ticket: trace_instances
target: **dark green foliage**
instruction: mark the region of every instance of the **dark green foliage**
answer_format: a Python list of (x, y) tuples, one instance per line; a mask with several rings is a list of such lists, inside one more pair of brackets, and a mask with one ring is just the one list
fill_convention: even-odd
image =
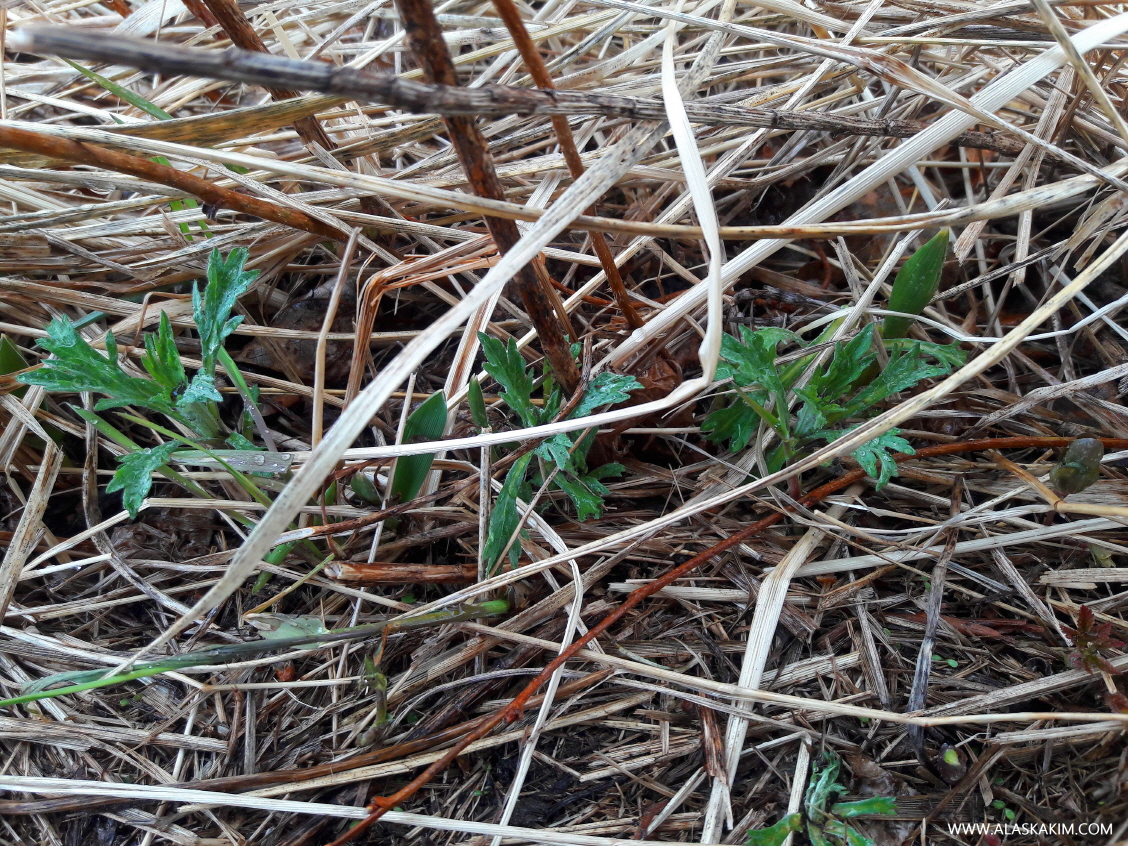
[(167, 463), (171, 455), (180, 445), (173, 440), (159, 446), (141, 450), (122, 456), (119, 460), (120, 467), (106, 487), (107, 493), (112, 493), (119, 490), (123, 491), (123, 505), (132, 518), (136, 519), (141, 505), (151, 487), (151, 474)]
[(37, 344), (56, 357), (44, 362), (41, 367), (18, 377), (25, 384), (41, 386), (52, 392), (74, 392), (89, 391), (106, 395), (95, 407), (99, 411), (132, 404), (175, 417), (179, 416), (174, 404), (170, 387), (155, 380), (129, 376), (119, 364), (116, 343), (111, 333), (106, 335), (106, 355), (97, 351), (78, 333), (67, 316), (51, 321), (47, 328), (48, 338), (38, 339)]
[[(217, 250), (210, 254), (207, 272), (209, 282), (203, 293), (193, 286), (193, 316), (200, 335), (202, 366), (190, 379), (186, 373), (167, 315), (162, 313), (157, 334), (146, 334), (141, 362), (150, 378), (130, 376), (119, 363), (117, 344), (111, 332), (105, 335), (105, 355), (92, 347), (65, 316), (53, 321), (47, 327), (48, 337), (36, 342), (55, 357), (45, 360), (40, 367), (19, 377), (20, 381), (56, 392), (92, 392), (104, 396), (94, 405), (97, 411), (133, 406), (161, 414), (191, 429), (201, 440), (223, 440), (216, 403), (222, 399), (215, 385), (214, 370), (225, 340), (243, 319), (239, 316), (229, 317), (238, 297), (246, 291), (258, 273), (243, 269), (249, 252), (240, 247), (223, 259)], [(125, 506), (133, 517), (150, 488), (150, 473), (166, 464), (176, 444), (165, 444), (150, 450), (144, 450), (125, 456), (107, 491), (123, 490)], [(232, 443), (241, 448), (255, 448), (244, 437)], [(237, 433), (229, 433), (226, 439), (236, 438)]]
[(832, 751), (823, 753), (821, 761), (813, 766), (810, 780), (804, 799), (803, 813), (790, 814), (771, 827), (748, 832), (747, 846), (780, 846), (790, 833), (799, 830), (805, 820), (809, 842), (814, 846), (875, 846), (874, 841), (847, 825), (844, 820), (865, 816), (879, 815), (883, 816), (896, 814), (896, 801), (894, 797), (877, 797), (852, 802), (834, 803), (832, 798), (846, 789), (837, 780), (840, 764), (838, 757)]
[[(781, 341), (798, 340), (798, 336), (775, 327), (756, 331), (741, 326), (742, 340), (727, 335), (722, 342), (723, 364), (718, 369), (719, 377), (732, 379), (737, 395), (730, 405), (717, 409), (706, 418), (703, 428), (710, 440), (727, 443), (733, 451), (746, 447), (762, 421), (774, 430), (781, 444), (769, 455), (769, 469), (774, 471), (805, 447), (820, 440), (832, 443), (855, 427), (833, 428), (852, 418), (862, 417), (879, 403), (925, 379), (946, 374), (965, 360), (957, 345), (946, 346), (926, 342), (897, 340), (887, 343), (888, 364), (878, 368), (875, 327), (871, 324), (847, 342), (838, 342), (828, 364), (814, 372), (806, 387), (793, 389), (800, 402), (793, 420), (786, 406), (786, 394), (800, 374), (795, 369), (782, 370), (775, 365), (776, 348)], [(890, 451), (913, 453), (912, 447), (893, 429), (851, 453), (882, 488), (897, 472)]]
[[(482, 556), (488, 570), (492, 571), (521, 520), (516, 502), (518, 498), (528, 498), (529, 494), (525, 475), (532, 458), (532, 453), (519, 458), (510, 469), (494, 504), (491, 512), (487, 539), (482, 552)], [(509, 558), (511, 566), (516, 566), (520, 550), (520, 544), (516, 542), (510, 547)]]
[(471, 379), (468, 386), (468, 402), (472, 419), (475, 425), (483, 429), (489, 426), (488, 416), (483, 393), (481, 386), (477, 379)]
[[(534, 474), (531, 481), (539, 486), (547, 474), (556, 471), (550, 486), (565, 492), (575, 506), (578, 520), (600, 516), (608, 490), (601, 480), (622, 473), (624, 468), (618, 464), (606, 464), (588, 471), (586, 458), (594, 439), (593, 432), (575, 439), (567, 433), (559, 433), (537, 446), (530, 455), (518, 460), (509, 471), (491, 515), (488, 538), (482, 555), (490, 568), (496, 566), (498, 557), (519, 522), (515, 500), (531, 497), (532, 487), (526, 477), (534, 456), (541, 460), (541, 471)], [(551, 422), (558, 414), (562, 403), (561, 391), (549, 377), (542, 382), (543, 404), (539, 407), (532, 401), (537, 382), (511, 338), (507, 344), (479, 333), (486, 362), (483, 369), (502, 387), (500, 396), (507, 407), (515, 413), (525, 428)], [(579, 401), (568, 415), (570, 419), (587, 416), (599, 408), (628, 400), (630, 391), (642, 387), (633, 377), (604, 371), (593, 378)], [(485, 423), (485, 406), (480, 394), (476, 401), (472, 379), (470, 391), (471, 412), (479, 426)], [(510, 558), (515, 564), (518, 549), (510, 549)]]
[[(409, 415), (404, 426), (403, 440), (407, 443), (437, 440), (442, 437), (447, 417), (447, 409), (444, 394), (440, 391), (433, 394)], [(408, 502), (416, 497), (424, 484), (434, 459), (434, 453), (399, 457), (391, 485), (391, 492), (395, 502)]]
[(211, 253), (207, 269), (208, 284), (202, 295), (197, 285), (193, 284), (193, 314), (200, 337), (202, 366), (201, 371), (207, 375), (213, 373), (217, 357), (226, 339), (243, 320), (242, 316), (230, 316), (238, 297), (247, 291), (259, 272), (245, 270), (244, 265), (250, 253), (244, 248), (236, 248), (224, 260), (216, 250)]

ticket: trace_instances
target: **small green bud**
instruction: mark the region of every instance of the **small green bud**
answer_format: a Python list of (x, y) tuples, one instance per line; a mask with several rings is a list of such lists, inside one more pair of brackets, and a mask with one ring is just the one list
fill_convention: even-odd
[(1059, 464), (1051, 471), (1050, 480), (1052, 488), (1059, 494), (1063, 496), (1080, 492), (1094, 484), (1099, 478), (1101, 460), (1104, 454), (1104, 448), (1100, 441), (1092, 438), (1081, 438), (1073, 441), (1066, 450)]

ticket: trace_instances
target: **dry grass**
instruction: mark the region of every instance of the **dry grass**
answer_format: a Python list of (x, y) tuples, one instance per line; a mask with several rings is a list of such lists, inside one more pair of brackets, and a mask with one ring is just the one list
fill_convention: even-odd
[[(553, 675), (518, 724), (496, 728), (357, 841), (430, 844), (681, 842), (735, 844), (796, 806), (823, 748), (842, 755), (848, 794), (898, 796), (897, 819), (861, 823), (876, 844), (989, 842), (946, 833), (945, 822), (1104, 823), (1112, 835), (1013, 834), (1006, 843), (1117, 843), (1128, 833), (1121, 651), (1106, 651), (1115, 675), (1071, 668), (1069, 634), (1085, 605), (1127, 641), (1128, 452), (1108, 451), (1099, 482), (1061, 504), (1040, 485), (1056, 456), (1039, 438), (1128, 438), (1123, 394), (1128, 383), (1128, 236), (1124, 236), (1128, 5), (1098, 2), (705, 2), (644, 5), (624, 0), (555, 0), (512, 8), (452, 0), (435, 6), (463, 91), (440, 104), (435, 91), (384, 84), (385, 101), (345, 73), (322, 94), (242, 83), (75, 58), (172, 115), (160, 121), (53, 57), (7, 51), (0, 79), (0, 329), (31, 362), (52, 317), (100, 314), (85, 331), (96, 344), (109, 329), (136, 365), (138, 337), (165, 312), (179, 331), (193, 326), (186, 294), (213, 249), (247, 248), (259, 275), (228, 348), (260, 390), (266, 425), (296, 470), (266, 507), (249, 501), (221, 469), (194, 470), (210, 499), (159, 482), (137, 522), (104, 489), (120, 452), (72, 412), (84, 400), (0, 380), (0, 609), (0, 698), (55, 671), (125, 667), (141, 657), (254, 639), (250, 610), (314, 616), (337, 628), (508, 595), (509, 617), (405, 630), (390, 637), (380, 663), (388, 678), (386, 723), (364, 671), (372, 640), (175, 672), (5, 710), (0, 719), (0, 842), (46, 844), (327, 844), (377, 796), (391, 796), (637, 589), (765, 516), (791, 509), (785, 518), (642, 602)], [(887, 406), (853, 434), (768, 475), (763, 434), (735, 455), (704, 439), (699, 425), (726, 387), (715, 380), (720, 335), (742, 325), (812, 329), (839, 315), (843, 338), (880, 316), (897, 263), (940, 225), (958, 235), (938, 294), (913, 332), (938, 342), (961, 341), (970, 363)], [(0, 9), (7, 39), (29, 24), (66, 25), (82, 42), (113, 33), (216, 52), (234, 42), (279, 56), (423, 80), (393, 2), (241, 5), (225, 0), (24, 1)], [(601, 518), (580, 522), (557, 491), (528, 513), (520, 567), (487, 578), (481, 567), (482, 528), (505, 473), (491, 447), (601, 426), (600, 453), (626, 465)], [(476, 377), (493, 403), (497, 386), (483, 375), (476, 332), (517, 340), (530, 362), (562, 354), (563, 309), (586, 368), (635, 374), (648, 389), (632, 406), (516, 432), (497, 409), (491, 433), (472, 427), (465, 397)], [(387, 521), (351, 492), (325, 507), (316, 498), (328, 476), (437, 448), (402, 441), (411, 404), (443, 389), (454, 411), (424, 498)], [(918, 449), (986, 438), (1027, 438), (1026, 446), (909, 459), (884, 490), (860, 480), (823, 503), (797, 507), (794, 497), (854, 470), (850, 449), (897, 425)], [(314, 567), (325, 558), (479, 570), (475, 584), (355, 585)], [(484, 84), (528, 88), (546, 73), (562, 93), (555, 107), (495, 88), (477, 142), (463, 103)], [(300, 547), (280, 564), (261, 560), (282, 539), (314, 537), (322, 558)], [(474, 168), (493, 160), (497, 191)], [(525, 67), (531, 39), (546, 67)], [(344, 522), (330, 546), (323, 521)], [(181, 333), (187, 364), (200, 347)], [(502, 18), (522, 17), (516, 40)]]

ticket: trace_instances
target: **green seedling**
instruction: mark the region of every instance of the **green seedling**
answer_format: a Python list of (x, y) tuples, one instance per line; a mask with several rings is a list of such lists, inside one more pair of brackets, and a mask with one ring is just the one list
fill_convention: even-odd
[(813, 765), (810, 782), (805, 795), (803, 811), (786, 816), (771, 827), (749, 831), (746, 843), (750, 846), (780, 846), (790, 834), (801, 830), (805, 823), (808, 838), (812, 846), (874, 846), (874, 841), (849, 826), (845, 821), (864, 816), (888, 816), (896, 813), (896, 799), (892, 797), (880, 797), (848, 802), (832, 802), (832, 797), (846, 789), (837, 780), (840, 764), (838, 756), (828, 750), (823, 755), (821, 761)]
[(1009, 821), (1013, 821), (1016, 817), (1015, 812), (1007, 806), (1003, 800), (997, 799), (992, 801), (992, 806), (994, 809), (1002, 811), (1004, 817)]
[[(825, 369), (817, 370), (804, 388), (794, 387), (816, 356), (807, 356), (781, 369), (775, 363), (777, 346), (785, 342), (803, 342), (797, 334), (776, 327), (755, 331), (742, 326), (740, 339), (724, 336), (718, 378), (732, 380), (736, 395), (735, 401), (710, 413), (702, 428), (712, 441), (727, 442), (733, 452), (745, 448), (761, 424), (769, 426), (780, 442), (766, 455), (769, 473), (777, 471), (807, 447), (820, 441), (833, 442), (855, 427), (836, 428), (849, 420), (867, 415), (877, 404), (925, 379), (946, 374), (966, 360), (957, 346), (904, 340), (912, 318), (891, 315), (884, 318), (880, 338), (871, 324), (848, 342), (838, 342)], [(945, 229), (915, 252), (894, 279), (889, 310), (918, 315), (934, 296), (939, 283), (949, 235)], [(865, 471), (882, 487), (897, 473), (891, 451), (913, 454), (913, 449), (894, 428), (851, 452)], [(792, 390), (801, 402), (793, 420), (786, 399)], [(873, 346), (880, 340), (888, 354), (888, 363), (881, 366)], [(833, 322), (814, 343), (825, 343), (836, 331), (840, 321)]]
[[(493, 600), (482, 603), (441, 610), (401, 620), (328, 630), (315, 618), (278, 614), (257, 616), (255, 621), (263, 636), (261, 640), (202, 649), (139, 664), (126, 673), (108, 675), (105, 669), (74, 671), (55, 674), (25, 685), (21, 695), (0, 701), (0, 707), (12, 706), (113, 685), (170, 671), (226, 664), (260, 655), (300, 648), (319, 649), (335, 643), (418, 628), (505, 614), (509, 609), (506, 600)], [(67, 685), (61, 688), (53, 688), (59, 684)]]
[(368, 503), (377, 506), (382, 506), (382, 499), (379, 491), (372, 479), (363, 471), (355, 472), (350, 480), (350, 488), (359, 498)]
[[(168, 316), (162, 313), (157, 332), (144, 335), (145, 351), (140, 360), (149, 378), (129, 375), (120, 364), (116, 342), (111, 332), (105, 335), (105, 354), (93, 348), (66, 317), (55, 319), (47, 327), (48, 337), (36, 342), (53, 356), (36, 369), (17, 377), (22, 383), (43, 386), (48, 391), (70, 393), (88, 391), (104, 396), (95, 405), (96, 412), (132, 406), (156, 412), (185, 428), (211, 447), (226, 440), (242, 454), (250, 444), (239, 432), (225, 432), (219, 418), (217, 403), (222, 399), (215, 385), (215, 367), (221, 358), (229, 369), (233, 366), (222, 345), (243, 319), (230, 314), (238, 298), (249, 289), (258, 272), (243, 269), (249, 252), (241, 247), (222, 259), (218, 251), (212, 251), (207, 268), (208, 283), (203, 292), (193, 285), (193, 315), (200, 337), (202, 366), (189, 377), (178, 352)], [(181, 445), (171, 442), (143, 450), (95, 414), (81, 413), (105, 435), (129, 449), (107, 490), (124, 492), (127, 509), (134, 519), (151, 486), (151, 474), (158, 470), (170, 477), (167, 465)], [(189, 451), (183, 463), (194, 463), (200, 453)], [(266, 459), (255, 471), (266, 470)], [(184, 485), (199, 494), (198, 486)], [(231, 378), (245, 386), (241, 376)], [(151, 428), (160, 428), (143, 420)]]
[[(439, 391), (433, 394), (409, 415), (404, 425), (403, 440), (406, 444), (436, 440), (442, 437), (447, 417), (447, 407), (443, 393)], [(391, 484), (391, 493), (394, 502), (408, 502), (414, 499), (422, 488), (434, 460), (434, 453), (399, 457), (397, 461)]]
[[(540, 444), (533, 452), (518, 459), (509, 470), (492, 512), (483, 557), (489, 570), (495, 569), (507, 545), (511, 564), (515, 567), (518, 557), (518, 544), (509, 542), (521, 519), (515, 503), (519, 499), (530, 500), (534, 484), (538, 486), (551, 475), (551, 487), (563, 491), (573, 503), (579, 520), (600, 516), (608, 489), (600, 480), (619, 475), (625, 470), (621, 464), (609, 463), (588, 471), (586, 460), (595, 436), (590, 431), (575, 438), (566, 433), (557, 434)], [(486, 362), (483, 369), (501, 386), (501, 400), (526, 428), (553, 421), (561, 411), (562, 391), (549, 376), (542, 381), (543, 403), (539, 409), (533, 400), (536, 381), (512, 338), (506, 344), (479, 332)], [(605, 371), (596, 375), (587, 386), (582, 397), (568, 415), (569, 419), (587, 416), (599, 408), (628, 400), (629, 392), (643, 387), (634, 377)], [(473, 412), (476, 403), (471, 400), (472, 413), (479, 413), (484, 424), (485, 405), (481, 402), (478, 412)], [(533, 457), (539, 459), (534, 472), (529, 473)]]
[[(928, 342), (897, 340), (886, 343), (890, 360), (868, 381), (864, 377), (877, 361), (875, 328), (871, 323), (848, 342), (838, 342), (826, 368), (818, 369), (804, 388), (794, 388), (799, 373), (780, 370), (775, 363), (777, 345), (783, 342), (801, 342), (798, 335), (775, 327), (755, 331), (742, 326), (742, 339), (724, 336), (718, 377), (732, 380), (737, 395), (734, 402), (709, 414), (702, 428), (712, 441), (727, 442), (733, 452), (745, 448), (762, 422), (776, 433), (780, 443), (767, 455), (769, 472), (778, 470), (805, 448), (820, 441), (832, 442), (853, 430), (849, 420), (866, 416), (877, 404), (925, 379), (946, 374), (965, 360), (957, 345), (941, 345)], [(881, 488), (897, 473), (891, 452), (914, 453), (910, 444), (894, 428), (853, 451), (852, 455)], [(787, 407), (787, 395), (792, 389), (801, 402), (794, 418)]]
[[(911, 315), (919, 315), (935, 296), (939, 285), (950, 234), (948, 229), (943, 229), (916, 251), (904, 264), (895, 278), (888, 304), (889, 310)], [(887, 340), (905, 337), (913, 321), (910, 317), (887, 315), (883, 320), (882, 335)]]
[(1099, 440), (1091, 438), (1082, 438), (1070, 442), (1059, 464), (1055, 466), (1050, 475), (1050, 482), (1053, 489), (1062, 496), (1078, 493), (1089, 487), (1099, 479), (1101, 463), (1104, 453), (1104, 446)]

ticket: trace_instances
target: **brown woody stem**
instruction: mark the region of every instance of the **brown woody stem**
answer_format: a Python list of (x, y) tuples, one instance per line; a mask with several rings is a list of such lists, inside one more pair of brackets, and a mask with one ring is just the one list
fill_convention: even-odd
[(7, 126), (0, 126), (0, 146), (79, 164), (98, 166), (116, 172), (129, 174), (178, 189), (195, 196), (207, 204), (262, 218), (337, 241), (347, 240), (347, 234), (303, 212), (285, 208), (263, 200), (215, 185), (201, 178), (146, 159), (83, 142), (78, 142)]
[[(541, 263), (536, 261), (523, 267), (516, 275), (517, 288), (523, 305), (539, 335), (554, 375), (567, 393), (572, 394), (579, 384), (580, 375), (569, 348), (575, 338), (568, 316)], [(396, 6), (404, 23), (407, 42), (417, 62), (430, 81), (453, 88), (459, 86), (454, 63), (429, 0), (396, 0)], [(473, 116), (450, 116), (444, 118), (450, 138), (470, 184), (477, 195), (495, 200), (505, 200), (505, 194), (486, 141)], [(514, 221), (487, 216), (484, 221), (500, 252), (507, 253), (519, 242), (520, 234)]]
[[(517, 115), (604, 115), (635, 120), (666, 120), (665, 108), (659, 100), (576, 91), (558, 91), (487, 85), (471, 89), (418, 82), (390, 75), (239, 50), (205, 50), (90, 32), (59, 26), (34, 25), (14, 31), (8, 38), (9, 46), (19, 51), (104, 61), (167, 74), (176, 73), (345, 96), (364, 102), (382, 103), (415, 113), (482, 116)], [(734, 125), (781, 130), (808, 130), (840, 134), (910, 138), (929, 126), (926, 122), (894, 119), (870, 119), (816, 112), (743, 107), (716, 103), (685, 103), (690, 121), (705, 125)], [(970, 131), (949, 142), (957, 146), (988, 149), (1012, 155), (1022, 151), (1025, 142), (994, 132)]]
[[(494, 0), (494, 5), (510, 33), (535, 84), (541, 89), (554, 90), (554, 84), (540, 53), (528, 32), (513, 0)], [(631, 301), (605, 236), (602, 232), (590, 231), (593, 247), (600, 262), (618, 306), (631, 329), (640, 328), (645, 324)], [(561, 151), (572, 177), (577, 179), (586, 171), (566, 117), (561, 115), (553, 115), (550, 119), (558, 139)], [(594, 216), (597, 210), (593, 205), (587, 213)]]
[[(269, 55), (267, 47), (255, 29), (234, 0), (203, 0), (204, 4), (234, 45), (245, 50)], [(328, 151), (337, 148), (316, 118), (311, 114), (294, 122), (293, 127), (304, 143), (316, 143)], [(297, 96), (297, 92), (284, 87), (267, 87), (273, 99), (282, 100)]]

